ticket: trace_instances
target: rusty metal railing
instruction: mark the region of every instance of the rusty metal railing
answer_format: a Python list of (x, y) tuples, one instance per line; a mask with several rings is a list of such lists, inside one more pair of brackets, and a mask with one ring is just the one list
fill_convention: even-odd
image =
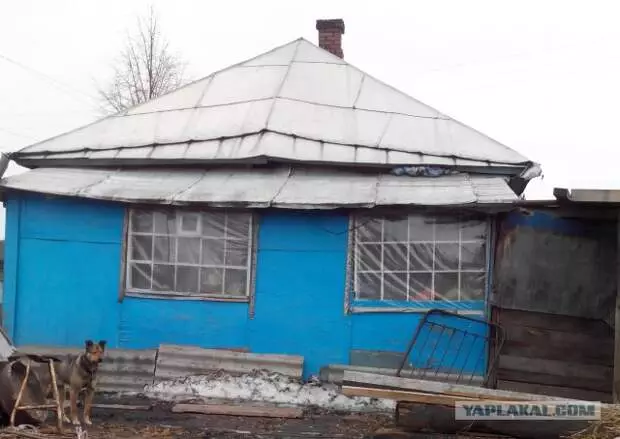
[(501, 348), (505, 340), (505, 332), (499, 325), (479, 319), (438, 309), (433, 309), (425, 313), (417, 327), (408, 346), (396, 375), (403, 377), (406, 371), (413, 378), (447, 381), (455, 383), (489, 385), (490, 378), (497, 365)]

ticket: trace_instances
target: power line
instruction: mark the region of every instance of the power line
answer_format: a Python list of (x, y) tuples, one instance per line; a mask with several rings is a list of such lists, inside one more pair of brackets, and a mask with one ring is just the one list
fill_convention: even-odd
[[(14, 65), (31, 73), (49, 82), (54, 85), (59, 89), (69, 93), (78, 94), (87, 98), (91, 101), (88, 105), (91, 106), (96, 99), (88, 94), (61, 82), (50, 76), (35, 69), (25, 65), (7, 56), (0, 53), (0, 59), (2, 59), (9, 63)], [(82, 102), (86, 102), (83, 99)]]

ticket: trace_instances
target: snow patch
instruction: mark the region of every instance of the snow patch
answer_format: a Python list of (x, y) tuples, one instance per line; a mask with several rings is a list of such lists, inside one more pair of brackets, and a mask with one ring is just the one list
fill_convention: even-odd
[(229, 400), (244, 402), (255, 402), (297, 406), (310, 406), (324, 409), (351, 412), (394, 412), (396, 401), (364, 397), (349, 397), (342, 394), (336, 386), (323, 384), (316, 382), (302, 383), (284, 375), (263, 371), (237, 376), (222, 372), (203, 376), (193, 376), (171, 381), (162, 381), (145, 387), (146, 396), (168, 401), (176, 401), (184, 399), (206, 399)]

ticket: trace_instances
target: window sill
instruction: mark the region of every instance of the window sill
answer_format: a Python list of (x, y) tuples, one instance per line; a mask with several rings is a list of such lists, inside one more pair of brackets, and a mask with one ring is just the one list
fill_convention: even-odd
[(486, 307), (484, 301), (465, 301), (455, 302), (431, 301), (419, 301), (415, 302), (399, 301), (363, 300), (356, 300), (351, 304), (350, 313), (355, 314), (384, 313), (416, 313), (420, 314), (425, 313), (433, 309), (437, 309), (462, 315), (479, 316), (484, 316)]
[(233, 303), (250, 303), (250, 298), (248, 297), (215, 295), (199, 294), (191, 295), (193, 294), (162, 293), (158, 293), (138, 291), (125, 291), (125, 297), (140, 298), (150, 299), (169, 300), (196, 301), (222, 302)]
[[(403, 307), (355, 307), (355, 306), (350, 309), (352, 314), (400, 313), (422, 314), (436, 308), (425, 308)], [(451, 312), (460, 315), (484, 316), (484, 311), (480, 310), (471, 310), (440, 308), (443, 311)]]

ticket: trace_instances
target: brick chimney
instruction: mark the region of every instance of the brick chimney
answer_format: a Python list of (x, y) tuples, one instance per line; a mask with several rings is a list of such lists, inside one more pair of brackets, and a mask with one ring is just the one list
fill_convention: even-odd
[(342, 36), (345, 32), (345, 27), (343, 19), (320, 19), (316, 21), (316, 28), (319, 32), (319, 46), (324, 49), (341, 58), (343, 58), (342, 42)]

